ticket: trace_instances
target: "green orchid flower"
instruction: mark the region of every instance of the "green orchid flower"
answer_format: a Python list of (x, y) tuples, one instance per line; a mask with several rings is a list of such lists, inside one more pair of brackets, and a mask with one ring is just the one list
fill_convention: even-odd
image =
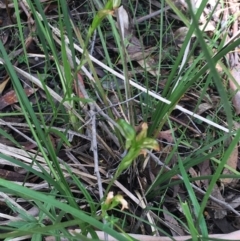
[(151, 138), (147, 137), (147, 131), (148, 127), (147, 123), (143, 123), (141, 131), (137, 134), (134, 128), (124, 120), (120, 118), (117, 122), (119, 126), (119, 129), (121, 133), (126, 140), (125, 147), (128, 151), (120, 163), (116, 172), (116, 177), (118, 177), (125, 169), (129, 168), (129, 167), (136, 158), (141, 154), (146, 155), (146, 149), (152, 149), (158, 151), (159, 151), (159, 146), (157, 141)]

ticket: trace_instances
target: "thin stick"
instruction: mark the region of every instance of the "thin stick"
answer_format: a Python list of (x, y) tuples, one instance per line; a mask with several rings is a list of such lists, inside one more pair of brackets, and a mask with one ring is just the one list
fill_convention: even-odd
[[(101, 178), (98, 166), (99, 166), (98, 159), (98, 153), (96, 127), (96, 122), (95, 107), (93, 103), (92, 105), (91, 101), (89, 104), (90, 108), (90, 117), (92, 124), (92, 129), (91, 127), (92, 135), (91, 144), (91, 148), (93, 152), (94, 156), (94, 167), (95, 173), (97, 177), (98, 186), (99, 190), (99, 196), (101, 200), (103, 197), (103, 191)], [(77, 83), (80, 90), (86, 99), (89, 99), (89, 97), (82, 83), (84, 81), (79, 80), (79, 78), (82, 78), (80, 74), (77, 74), (78, 78)]]

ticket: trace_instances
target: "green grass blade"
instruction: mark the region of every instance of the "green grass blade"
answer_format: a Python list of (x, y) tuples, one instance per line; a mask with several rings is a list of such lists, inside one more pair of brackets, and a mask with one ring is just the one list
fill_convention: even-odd
[(91, 217), (87, 215), (80, 210), (70, 206), (57, 200), (52, 197), (43, 194), (18, 185), (6, 180), (0, 179), (0, 186), (3, 186), (8, 188), (14, 191), (20, 195), (18, 196), (21, 196), (28, 199), (35, 200), (43, 202), (47, 202), (51, 204), (51, 205), (72, 215), (77, 219), (81, 221), (85, 222), (96, 228), (97, 228), (106, 232), (115, 238), (120, 241), (129, 241), (129, 238), (125, 237), (117, 232), (115, 231), (107, 225), (102, 223)]
[(215, 172), (210, 183), (202, 201), (200, 210), (199, 211), (201, 214), (206, 206), (208, 198), (212, 191), (214, 186), (219, 178), (222, 171), (224, 167), (224, 166), (227, 162), (233, 150), (236, 146), (238, 143), (240, 139), (240, 131), (239, 129), (236, 133), (236, 135), (232, 141), (228, 148), (225, 152), (224, 155), (217, 168), (215, 171)]
[[(207, 237), (208, 236), (208, 232), (204, 217), (202, 212), (200, 212), (200, 206), (197, 199), (193, 189), (191, 185), (187, 174), (184, 166), (180, 157), (181, 156), (178, 156), (179, 160), (178, 162), (180, 170), (186, 189), (188, 192), (191, 202), (192, 203), (196, 219), (200, 220), (199, 221), (199, 225), (201, 230), (201, 233), (203, 237)], [(194, 223), (192, 219), (189, 215), (190, 213), (187, 204), (182, 204), (182, 207), (185, 207), (185, 211), (186, 211), (185, 215), (188, 215), (187, 219), (188, 221), (189, 227), (192, 231), (191, 235), (194, 237), (195, 235), (195, 240), (197, 240), (196, 237), (197, 234), (198, 236), (198, 231), (196, 234), (195, 231), (193, 231), (197, 229), (194, 228), (194, 230), (192, 229), (190, 224), (194, 225), (195, 221)]]

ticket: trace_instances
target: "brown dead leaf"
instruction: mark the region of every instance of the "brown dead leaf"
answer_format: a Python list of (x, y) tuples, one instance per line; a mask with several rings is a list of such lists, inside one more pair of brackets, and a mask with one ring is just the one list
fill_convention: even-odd
[(23, 142), (25, 143), (21, 143), (22, 147), (26, 150), (30, 150), (34, 149), (37, 145), (37, 144), (30, 142)]
[(7, 170), (1, 169), (0, 170), (0, 177), (6, 180), (15, 181), (21, 182), (24, 181), (26, 176), (24, 175), (19, 174), (19, 173)]
[(237, 196), (232, 199), (233, 200), (228, 201), (228, 203), (231, 207), (236, 208), (240, 206), (240, 196), (236, 195)]
[(240, 217), (235, 217), (235, 220), (233, 220), (232, 225), (236, 230), (240, 230)]
[(129, 53), (129, 57), (131, 61), (139, 61), (145, 59), (145, 61), (147, 61), (147, 57), (153, 53), (156, 49), (155, 47), (150, 47), (152, 48), (145, 49), (143, 53), (143, 51), (138, 51), (131, 53)]
[[(221, 230), (222, 233), (226, 233), (235, 231), (235, 229), (232, 225), (230, 220), (226, 218), (228, 217), (225, 217), (221, 219), (216, 219), (212, 218), (212, 219), (214, 223), (217, 227), (220, 231)], [(229, 239), (224, 239), (227, 240)]]
[(126, 43), (126, 48), (128, 55), (131, 55), (138, 52), (143, 52), (143, 47), (139, 39), (132, 33), (131, 29), (124, 29), (124, 38), (126, 42), (125, 45)]
[(195, 112), (199, 115), (200, 115), (208, 110), (212, 108), (212, 104), (208, 103), (203, 103), (199, 105), (197, 109), (197, 112)]
[[(198, 177), (198, 175), (194, 168), (190, 167), (189, 170), (188, 170), (192, 178), (193, 177)], [(196, 185), (199, 187), (201, 187), (201, 183), (200, 180), (196, 180), (198, 181), (195, 181)]]
[[(233, 150), (226, 164), (232, 168), (232, 169), (236, 170), (238, 161), (238, 146), (236, 146)], [(235, 185), (235, 180), (237, 179), (231, 178), (223, 178), (225, 179), (220, 179), (221, 183), (225, 185), (225, 186), (228, 185)], [(224, 168), (223, 173), (224, 174), (232, 174), (232, 173), (228, 168)]]
[(176, 128), (172, 129), (171, 129), (164, 131), (160, 131), (157, 137), (160, 139), (164, 139), (168, 142), (170, 143), (174, 143), (173, 132), (174, 130), (175, 132)]
[[(209, 160), (207, 160), (203, 162), (199, 164), (198, 163), (198, 167), (200, 172), (200, 176), (207, 176), (212, 174), (212, 172), (209, 164)], [(203, 179), (205, 180), (201, 180), (201, 181), (203, 184), (205, 188), (207, 188), (209, 183), (209, 179)]]
[(177, 43), (180, 48), (181, 46), (181, 45), (184, 41), (186, 36), (189, 29), (188, 27), (181, 27), (177, 29), (174, 33), (174, 39), (176, 43)]
[(238, 62), (238, 65), (234, 67), (231, 71), (231, 73), (235, 79), (238, 85), (237, 87), (236, 84), (231, 80), (229, 80), (229, 86), (232, 91), (236, 93), (235, 94), (232, 100), (236, 111), (236, 114), (240, 114), (240, 89), (239, 84), (240, 86), (240, 65)]
[[(217, 219), (223, 219), (227, 214), (226, 210), (223, 209), (223, 207), (213, 201), (210, 201), (211, 205), (212, 203), (212, 208), (214, 211), (214, 218)], [(212, 191), (211, 195), (219, 200), (224, 201), (226, 200), (222, 197), (222, 196), (218, 186), (216, 184), (212, 190)]]
[[(0, 110), (1, 110), (7, 106), (18, 102), (18, 99), (16, 94), (14, 90), (12, 90), (10, 91), (0, 98)], [(36, 89), (30, 88), (25, 88), (24, 90), (26, 95), (29, 97), (31, 95), (36, 91)]]
[[(189, 28), (187, 27), (181, 27), (177, 29), (174, 33), (174, 37), (175, 41), (178, 45), (180, 48), (181, 46), (184, 41), (187, 34), (189, 30)], [(199, 29), (205, 32), (214, 32), (216, 28), (214, 26), (210, 21), (206, 26), (205, 23), (199, 26)], [(196, 36), (195, 34), (192, 34), (192, 38)]]
[(141, 60), (137, 61), (140, 66), (152, 75), (155, 76), (159, 76), (160, 73), (156, 70), (158, 69), (153, 67), (158, 65), (156, 65), (156, 61), (153, 58), (148, 58), (145, 60)]
[(203, 31), (204, 29), (204, 32), (214, 32), (216, 28), (213, 24), (214, 23), (208, 22), (207, 25), (205, 23), (199, 26), (199, 29)]
[(185, 233), (176, 220), (172, 215), (169, 215), (168, 210), (164, 205), (163, 208), (164, 212), (163, 213), (165, 221), (167, 224), (169, 228), (170, 226), (171, 233), (173, 236), (178, 235), (184, 235)]

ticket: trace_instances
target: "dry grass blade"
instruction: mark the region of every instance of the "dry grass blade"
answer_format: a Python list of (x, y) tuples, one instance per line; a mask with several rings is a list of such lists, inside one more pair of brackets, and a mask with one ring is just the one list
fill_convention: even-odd
[[(143, 241), (172, 241), (173, 239), (177, 241), (186, 241), (192, 238), (191, 236), (183, 236), (167, 237), (156, 237), (147, 235), (129, 234), (132, 237), (138, 240)], [(232, 233), (226, 234), (221, 234), (209, 235), (208, 239), (209, 238), (214, 238), (224, 240), (239, 240), (240, 238), (240, 231), (237, 231)], [(103, 232), (99, 231), (97, 232), (99, 239), (103, 240), (104, 238)], [(44, 240), (47, 241), (53, 241), (56, 239), (53, 237), (48, 237)], [(70, 231), (74, 236), (74, 233), (78, 233), (81, 231), (79, 230), (70, 230)], [(110, 241), (117, 241), (117, 240), (113, 238), (110, 235), (109, 240)], [(61, 241), (68, 241), (68, 239), (61, 239)]]

